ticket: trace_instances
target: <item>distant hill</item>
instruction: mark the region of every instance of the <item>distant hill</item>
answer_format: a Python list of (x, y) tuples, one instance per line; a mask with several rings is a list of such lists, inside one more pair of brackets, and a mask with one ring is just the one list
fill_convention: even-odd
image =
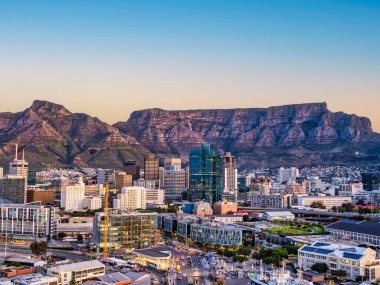
[(48, 102), (35, 100), (30, 108), (18, 113), (0, 112), (0, 163), (5, 166), (12, 159), (14, 148), (12, 143), (18, 143), (21, 149), (25, 149), (26, 157), (34, 170), (49, 167), (85, 166), (94, 167), (121, 167), (125, 160), (134, 159), (142, 163), (144, 156), (151, 151), (163, 156), (178, 155), (186, 159), (190, 148), (205, 142), (213, 144), (220, 152), (231, 151), (237, 157), (239, 165), (244, 168), (257, 167), (273, 167), (291, 165), (300, 166), (304, 165), (337, 164), (347, 165), (380, 164), (380, 135), (372, 130), (370, 119), (340, 112), (334, 113), (329, 111), (325, 103), (315, 103), (263, 108), (212, 110), (169, 111), (158, 109), (151, 109), (133, 112), (128, 121), (118, 123), (112, 126), (86, 114), (72, 113), (63, 106)]

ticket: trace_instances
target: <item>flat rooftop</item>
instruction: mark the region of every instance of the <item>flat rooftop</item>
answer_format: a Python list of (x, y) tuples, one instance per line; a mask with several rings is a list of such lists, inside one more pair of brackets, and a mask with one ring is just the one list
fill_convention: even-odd
[(89, 268), (93, 268), (104, 267), (106, 266), (100, 262), (96, 260), (91, 260), (93, 261), (87, 261), (75, 263), (73, 263), (52, 267), (59, 271), (68, 272), (73, 271), (84, 270)]
[(132, 253), (140, 255), (143, 255), (147, 257), (163, 259), (168, 258), (171, 256), (171, 252), (170, 248), (163, 246), (161, 247), (156, 247), (144, 249), (139, 249), (132, 251)]

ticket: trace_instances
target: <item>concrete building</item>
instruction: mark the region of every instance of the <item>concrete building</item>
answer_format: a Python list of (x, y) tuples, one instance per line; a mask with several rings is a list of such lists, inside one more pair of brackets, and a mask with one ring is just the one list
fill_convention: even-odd
[(9, 164), (9, 175), (19, 177), (23, 177), (27, 182), (28, 176), (28, 162), (25, 160), (24, 151), (23, 149), (22, 156), (22, 160), (18, 159), (18, 147), (16, 143), (16, 145), (15, 157)]
[(132, 251), (132, 253), (135, 257), (135, 259), (136, 263), (142, 266), (146, 266), (154, 268), (160, 270), (167, 270), (169, 269), (171, 265), (172, 257), (171, 249), (167, 247), (163, 246), (164, 247), (155, 247), (144, 249), (139, 249)]
[(133, 181), (140, 179), (140, 167), (137, 163), (136, 161), (130, 160), (125, 162), (124, 163), (124, 170), (126, 173), (127, 174), (131, 174), (132, 176)]
[(177, 201), (181, 201), (181, 196), (182, 192), (186, 190), (186, 171), (182, 169), (171, 168), (164, 171), (163, 183), (164, 184), (160, 186), (165, 190), (165, 200), (169, 202)]
[(0, 199), (3, 200), (3, 203), (25, 204), (27, 200), (27, 186), (25, 177), (7, 175), (0, 178)]
[(57, 277), (45, 276), (40, 273), (34, 273), (30, 274), (27, 274), (19, 276), (16, 277), (12, 279), (12, 283), (10, 284), (17, 285), (57, 285), (58, 283), (58, 279)]
[(165, 205), (165, 193), (166, 191), (162, 189), (147, 189), (146, 192), (146, 202), (147, 208), (149, 208), (157, 206), (161, 206)]
[(171, 157), (173, 158), (165, 158), (164, 164), (165, 168), (165, 170), (181, 170), (181, 165), (182, 163), (181, 158), (175, 158)]
[(376, 246), (380, 246), (380, 223), (376, 222), (361, 221), (347, 220), (342, 220), (331, 224), (326, 227), (326, 231), (330, 233), (333, 236), (343, 240), (350, 240), (358, 242), (360, 244), (366, 244)]
[(75, 211), (84, 209), (83, 201), (85, 197), (85, 185), (82, 180), (81, 177), (76, 185), (63, 185), (61, 189), (61, 205), (60, 203), (61, 208), (63, 208), (67, 211)]
[(147, 180), (159, 180), (159, 158), (154, 155), (155, 154), (152, 154), (148, 155), (144, 160), (144, 179)]
[(27, 244), (36, 240), (50, 240), (55, 235), (59, 218), (59, 213), (57, 208), (49, 206), (9, 204), (7, 205), (0, 205), (0, 230), (2, 242), (6, 236), (9, 243)]
[(292, 195), (290, 194), (283, 195), (279, 194), (264, 195), (257, 193), (253, 193), (251, 192), (249, 196), (250, 203), (251, 207), (260, 208), (288, 208), (292, 206)]
[(208, 216), (213, 215), (213, 211), (211, 207), (210, 203), (202, 201), (198, 201), (200, 202), (195, 202), (193, 206), (193, 214), (197, 216)]
[(36, 188), (38, 189), (33, 189), (27, 190), (27, 203), (31, 203), (39, 201), (43, 205), (54, 205), (54, 198), (55, 192), (53, 189), (49, 189), (45, 190)]
[(347, 197), (327, 196), (306, 196), (302, 197), (298, 197), (298, 205), (301, 206), (310, 207), (313, 202), (322, 202), (326, 209), (330, 209), (335, 206), (336, 207), (340, 207), (344, 203), (350, 203), (352, 202), (351, 197)]
[(147, 191), (151, 191), (143, 187), (138, 187), (135, 186), (131, 187), (123, 187), (120, 194), (117, 194), (117, 198), (113, 200), (113, 209), (129, 210), (142, 209), (146, 209), (147, 197)]
[(350, 197), (354, 195), (363, 191), (363, 183), (360, 181), (350, 181), (349, 183), (345, 184), (341, 184), (339, 185), (338, 194), (340, 196), (346, 197)]
[(69, 285), (72, 280), (80, 284), (84, 281), (101, 276), (105, 275), (105, 265), (100, 262), (96, 260), (87, 261), (56, 266), (48, 268), (47, 272), (48, 276), (58, 277), (58, 285)]
[(115, 180), (116, 188), (119, 190), (124, 187), (129, 187), (133, 186), (133, 176), (134, 175), (119, 171), (115, 173)]
[(271, 184), (271, 180), (268, 178), (260, 177), (262, 178), (257, 178), (251, 179), (249, 188), (251, 193), (252, 192), (258, 193), (264, 195), (268, 195), (270, 194)]
[(291, 182), (286, 185), (285, 193), (286, 192), (287, 194), (291, 194), (296, 196), (300, 196), (308, 194), (308, 192), (303, 188), (301, 184), (295, 182)]
[[(147, 248), (155, 245), (155, 240), (157, 225), (157, 213), (149, 211), (130, 211), (112, 210), (109, 212), (108, 237), (108, 248), (110, 252), (119, 252), (121, 253), (135, 249)], [(96, 213), (94, 219), (93, 239), (99, 251), (103, 251), (104, 245), (103, 239), (104, 229), (104, 213)]]
[(214, 215), (216, 216), (212, 216), (211, 219), (220, 223), (229, 224), (234, 224), (239, 222), (243, 222), (243, 216), (241, 215)]
[(357, 247), (346, 245), (320, 242), (316, 242), (311, 245), (305, 245), (298, 250), (298, 266), (304, 270), (310, 270), (313, 265), (317, 263), (323, 263), (327, 264), (330, 270), (342, 270), (346, 272), (346, 278), (353, 280), (360, 276), (364, 276), (367, 277), (369, 282), (375, 282), (380, 280), (380, 259), (376, 259), (376, 251), (370, 248)]
[(82, 203), (83, 209), (96, 210), (102, 208), (102, 201), (101, 197), (93, 196), (87, 196), (83, 199)]
[(282, 183), (295, 182), (297, 177), (299, 177), (299, 171), (296, 167), (286, 168), (281, 167), (279, 170), (278, 179), (280, 183)]
[(216, 215), (225, 215), (230, 212), (237, 212), (238, 203), (234, 202), (230, 202), (226, 200), (221, 200), (223, 201), (215, 202), (213, 206), (215, 216)]
[(227, 152), (223, 157), (223, 196), (225, 196), (229, 197), (229, 200), (236, 201), (238, 197), (237, 198), (238, 192), (238, 185), (237, 181), (238, 175), (235, 158), (230, 152)]
[(288, 211), (283, 211), (279, 212), (265, 212), (262, 217), (264, 220), (271, 221), (292, 221), (295, 219), (295, 215), (292, 213)]

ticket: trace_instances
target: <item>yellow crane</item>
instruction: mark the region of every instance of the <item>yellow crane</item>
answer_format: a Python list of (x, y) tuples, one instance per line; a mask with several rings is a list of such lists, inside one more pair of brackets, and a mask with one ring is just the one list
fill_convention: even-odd
[(109, 194), (108, 183), (106, 180), (105, 186), (105, 190), (104, 209), (104, 231), (103, 242), (104, 246), (103, 251), (103, 257), (106, 258), (108, 257), (108, 231), (109, 215), (108, 211), (109, 209), (108, 204)]

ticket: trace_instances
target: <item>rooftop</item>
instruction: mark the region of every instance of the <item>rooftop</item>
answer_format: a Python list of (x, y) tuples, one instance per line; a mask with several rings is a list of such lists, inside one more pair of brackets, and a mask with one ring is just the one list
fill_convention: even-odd
[(269, 216), (275, 216), (273, 217), (282, 216), (294, 216), (294, 214), (288, 211), (280, 211), (278, 212), (265, 212), (265, 214), (267, 214)]
[(73, 263), (62, 265), (57, 266), (51, 268), (54, 268), (59, 271), (68, 272), (73, 271), (84, 270), (90, 268), (105, 267), (102, 263), (96, 260), (91, 260), (93, 261), (87, 261), (75, 263)]
[(168, 258), (171, 256), (171, 252), (170, 248), (163, 246), (161, 247), (155, 247), (144, 249), (138, 249), (133, 251), (132, 253), (147, 256), (145, 257), (150, 257), (162, 259)]
[(366, 234), (378, 236), (380, 236), (380, 223), (376, 222), (360, 221), (346, 220), (342, 220), (337, 222), (336, 222), (326, 227), (326, 229), (334, 229), (347, 231)]

